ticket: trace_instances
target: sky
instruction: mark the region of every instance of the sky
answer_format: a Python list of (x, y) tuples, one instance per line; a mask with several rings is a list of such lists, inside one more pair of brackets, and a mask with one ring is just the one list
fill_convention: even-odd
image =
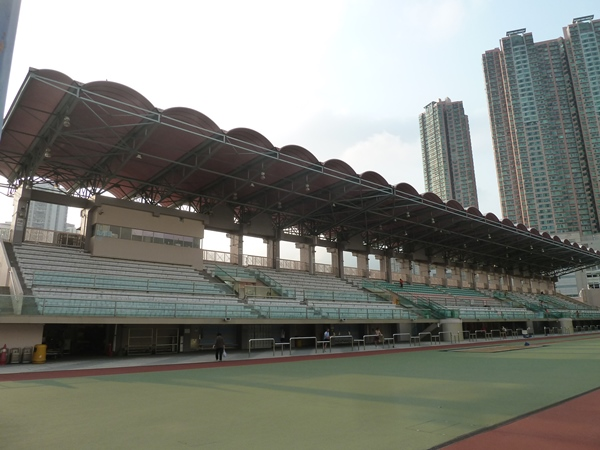
[[(392, 185), (405, 181), (424, 193), (424, 185), (418, 117), (428, 103), (447, 98), (462, 102), (469, 119), (480, 211), (501, 215), (482, 64), (482, 53), (497, 47), (507, 31), (526, 27), (537, 42), (563, 36), (562, 28), (574, 18), (594, 14), (600, 19), (600, 5), (597, 0), (502, 0), (314, 0), (294, 1), (240, 0), (138, 1), (22, 0), (5, 111), (10, 107), (30, 67), (57, 70), (82, 83), (107, 80), (130, 86), (160, 109), (181, 106), (196, 109), (211, 118), (224, 130), (246, 126), (264, 135), (276, 148), (295, 143), (311, 151), (318, 160), (342, 159), (358, 173), (377, 171)], [(0, 222), (11, 220), (12, 200), (0, 193)]]

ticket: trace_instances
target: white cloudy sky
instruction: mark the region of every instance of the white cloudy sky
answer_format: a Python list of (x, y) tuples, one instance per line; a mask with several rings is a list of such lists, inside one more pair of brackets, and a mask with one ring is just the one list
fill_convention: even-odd
[[(276, 147), (294, 143), (309, 149), (321, 161), (336, 158), (348, 162), (359, 174), (372, 169), (385, 177), (390, 184), (409, 182), (421, 193), (424, 189), (419, 138), (418, 117), (425, 105), (440, 98), (462, 100), (470, 121), (480, 209), (501, 216), (498, 196), (481, 58), (485, 51), (496, 47), (506, 31), (526, 27), (537, 41), (557, 38), (574, 17), (600, 13), (598, 0), (371, 0), (314, 0), (294, 1), (240, 0), (138, 1), (22, 0), (6, 106), (7, 111), (30, 67), (58, 70), (81, 82), (108, 80), (131, 86), (160, 108), (187, 106), (206, 114), (223, 128), (250, 127), (264, 134)], [(0, 221), (10, 220), (12, 201), (0, 194)]]

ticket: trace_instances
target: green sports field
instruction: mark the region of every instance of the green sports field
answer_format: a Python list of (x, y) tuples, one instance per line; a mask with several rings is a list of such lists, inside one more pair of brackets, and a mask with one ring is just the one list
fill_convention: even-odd
[(510, 351), (453, 351), (444, 348), (426, 351), (361, 353), (355, 357), (331, 358), (322, 354), (316, 359), (258, 364), (234, 365), (233, 361), (219, 366), (160, 372), (1, 382), (1, 448), (14, 449), (276, 449), (428, 449), (463, 435), (504, 422), (600, 387), (600, 336), (535, 342), (540, 346), (521, 347), (524, 341), (512, 341)]

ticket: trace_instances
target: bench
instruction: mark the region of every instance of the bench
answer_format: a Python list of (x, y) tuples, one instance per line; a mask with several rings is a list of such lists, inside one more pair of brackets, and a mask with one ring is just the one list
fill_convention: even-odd
[(415, 347), (417, 345), (421, 346), (420, 345), (421, 341), (420, 336), (411, 336), (409, 345), (412, 346), (414, 342)]
[(393, 338), (384, 338), (383, 341), (383, 347), (385, 347), (386, 342), (388, 345), (388, 347), (395, 347), (395, 339)]
[(440, 337), (439, 333), (438, 335), (431, 335), (431, 342), (433, 346), (436, 343), (441, 345)]

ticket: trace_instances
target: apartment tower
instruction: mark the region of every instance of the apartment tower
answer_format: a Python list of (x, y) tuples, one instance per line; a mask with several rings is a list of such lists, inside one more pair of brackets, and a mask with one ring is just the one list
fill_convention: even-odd
[(432, 192), (439, 196), (443, 201), (455, 200), (465, 207), (473, 206), (478, 208), (478, 202), (471, 143), (468, 118), (465, 114), (462, 101), (453, 102), (448, 98), (428, 104), (425, 108), (425, 112), (419, 115), (421, 142), (425, 187), (428, 192)]
[(483, 57), (483, 63), (497, 174), (503, 215), (514, 222), (564, 237), (569, 236), (590, 236), (599, 232), (600, 196), (600, 21), (588, 16), (574, 19), (573, 23), (562, 29), (564, 37), (536, 43), (532, 34), (523, 29), (509, 31), (500, 41), (500, 48), (486, 51)]

